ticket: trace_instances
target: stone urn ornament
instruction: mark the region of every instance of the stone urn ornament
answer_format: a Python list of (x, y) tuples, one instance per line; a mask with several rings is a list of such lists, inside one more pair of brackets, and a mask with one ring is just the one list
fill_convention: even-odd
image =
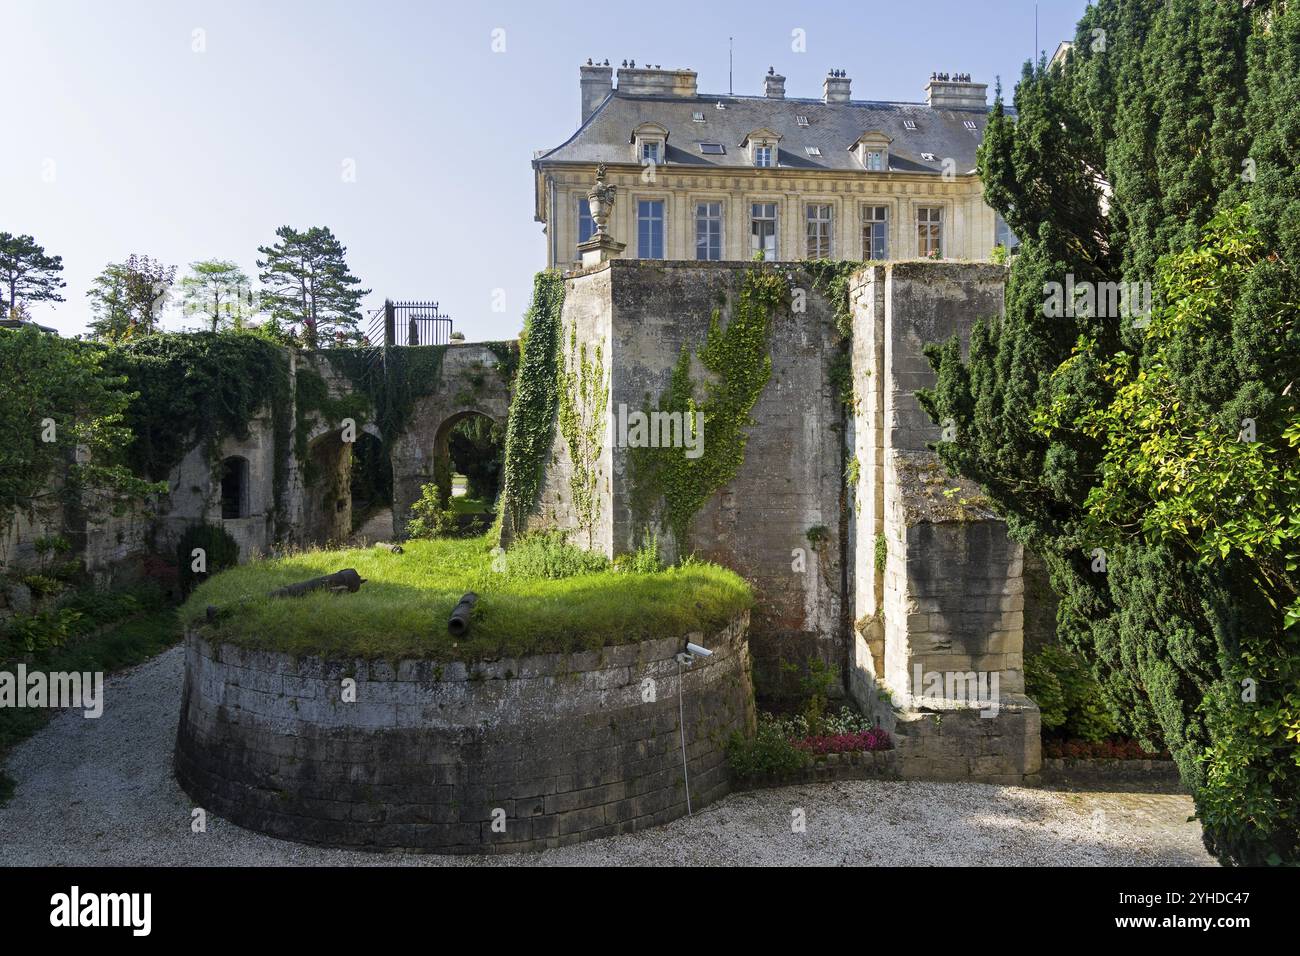
[(583, 268), (591, 268), (618, 256), (625, 248), (625, 243), (616, 242), (607, 229), (615, 201), (617, 185), (605, 183), (607, 168), (605, 163), (599, 163), (596, 173), (596, 182), (588, 192), (589, 211), (594, 227), (593, 236), (578, 245)]
[(615, 202), (617, 185), (604, 183), (607, 170), (606, 163), (600, 163), (597, 168), (595, 185), (588, 192), (589, 207), (590, 213), (597, 235), (606, 235), (608, 220)]

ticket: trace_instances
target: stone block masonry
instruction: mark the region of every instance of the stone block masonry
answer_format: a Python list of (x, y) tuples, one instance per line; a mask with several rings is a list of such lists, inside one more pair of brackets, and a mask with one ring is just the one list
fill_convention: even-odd
[[(771, 378), (753, 410), (743, 462), (735, 478), (701, 508), (690, 526), (687, 547), (701, 557), (733, 569), (754, 584), (758, 600), (751, 631), (756, 684), (769, 695), (787, 680), (780, 663), (803, 664), (812, 657), (845, 669), (848, 648), (842, 602), (844, 566), (840, 538), (844, 461), (843, 444), (844, 414), (832, 376), (839, 349), (832, 308), (797, 263), (778, 266), (804, 298), (802, 311), (777, 310), (770, 334)], [(633, 550), (648, 531), (659, 530), (661, 549), (670, 558), (683, 546), (636, 508), (638, 494), (628, 449), (617, 442), (618, 410), (652, 408), (665, 393), (684, 346), (696, 353), (691, 375), (698, 385), (709, 375), (697, 361), (716, 308), (722, 325), (729, 323), (743, 274), (753, 266), (735, 263), (673, 262), (618, 259), (568, 277), (560, 333), (567, 353), (572, 330), (589, 351), (601, 345), (609, 378), (608, 402), (600, 412), (609, 426), (599, 466), (599, 512), (590, 545), (612, 557)], [(531, 525), (577, 529), (570, 484), (573, 467), (566, 444), (558, 432), (545, 470), (539, 504)], [(586, 547), (588, 534), (574, 537)]]
[[(462, 853), (496, 853), (557, 847), (663, 823), (686, 814), (678, 699), (683, 690), (691, 801), (698, 809), (729, 791), (724, 749), (732, 732), (752, 733), (754, 719), (746, 614), (717, 633), (687, 635), (569, 655), (547, 655), (474, 663), (333, 661), (243, 649), (188, 635), (185, 685), (175, 763), (177, 778), (197, 805), (247, 828), (290, 839), (346, 847)], [(714, 650), (714, 655), (684, 668), (680, 687), (675, 656), (689, 640)], [(343, 679), (356, 681), (356, 702), (343, 702)]]

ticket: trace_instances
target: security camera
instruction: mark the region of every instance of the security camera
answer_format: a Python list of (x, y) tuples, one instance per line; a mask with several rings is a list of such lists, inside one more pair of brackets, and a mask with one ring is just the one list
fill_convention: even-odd
[(712, 656), (713, 652), (707, 648), (688, 642), (686, 648), (687, 653), (695, 657), (708, 657)]

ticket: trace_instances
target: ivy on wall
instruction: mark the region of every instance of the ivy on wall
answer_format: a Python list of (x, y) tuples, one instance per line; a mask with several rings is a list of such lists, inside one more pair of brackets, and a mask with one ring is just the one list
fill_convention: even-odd
[[(783, 274), (770, 269), (755, 268), (744, 272), (726, 327), (722, 326), (721, 306), (713, 311), (704, 345), (698, 351), (698, 361), (710, 375), (700, 390), (691, 379), (691, 349), (684, 347), (656, 411), (682, 414), (684, 426), (697, 441), (697, 412), (704, 417), (700, 457), (688, 459), (681, 449), (629, 448), (630, 479), (633, 487), (631, 501), (634, 519), (640, 524), (657, 501), (662, 500), (662, 524), (673, 533), (680, 549), (687, 547), (689, 524), (707, 500), (736, 475), (744, 459), (748, 428), (754, 423), (749, 415), (771, 376), (770, 342), (772, 318), (777, 309), (789, 306), (790, 283)], [(702, 389), (703, 399), (695, 398)]]
[(559, 272), (545, 271), (535, 277), (532, 303), (526, 316), (514, 396), (507, 428), (500, 513), (504, 529), (509, 532), (520, 530), (536, 502), (540, 488), (543, 464), (551, 449), (558, 406), (558, 369), (560, 357), (561, 315), (565, 292), (563, 280)]
[(305, 485), (312, 486), (318, 477), (317, 468), (309, 455), (310, 416), (317, 414), (320, 421), (328, 426), (337, 426), (350, 417), (358, 430), (368, 421), (372, 406), (371, 398), (364, 394), (352, 393), (336, 399), (330, 396), (327, 383), (315, 370), (303, 364), (297, 369), (295, 377), (295, 407), (296, 413), (295, 450)]
[(568, 361), (557, 364), (558, 426), (568, 448), (572, 465), (570, 484), (573, 506), (578, 527), (587, 533), (589, 549), (593, 544), (594, 530), (601, 512), (598, 494), (599, 470), (598, 460), (606, 425), (605, 408), (609, 395), (609, 382), (604, 368), (603, 342), (598, 342), (593, 349), (593, 357), (589, 358), (586, 343), (578, 344), (577, 327), (574, 323), (570, 328)]
[(124, 416), (124, 424), (134, 436), (126, 457), (133, 471), (154, 481), (164, 480), (198, 441), (206, 441), (210, 455), (216, 456), (225, 437), (248, 438), (250, 423), (261, 410), (270, 409), (275, 443), (273, 493), (277, 522), (282, 519), (292, 412), (287, 355), (281, 347), (253, 334), (199, 332), (195, 333), (150, 335), (125, 345), (105, 349), (103, 361), (105, 372), (126, 377), (128, 389), (136, 393)]
[(418, 400), (431, 394), (438, 388), (443, 361), (448, 345), (394, 347), (389, 349), (383, 362), (376, 360), (373, 349), (331, 349), (321, 352), (341, 374), (347, 378), (356, 390), (367, 398), (387, 453), (406, 428)]

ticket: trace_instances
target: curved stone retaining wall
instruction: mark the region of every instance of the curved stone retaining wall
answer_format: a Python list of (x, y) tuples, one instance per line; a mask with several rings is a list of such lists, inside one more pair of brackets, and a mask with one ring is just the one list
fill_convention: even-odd
[[(543, 655), (478, 663), (329, 661), (215, 644), (188, 634), (185, 684), (175, 763), (177, 779), (198, 805), (244, 827), (291, 839), (339, 846), (472, 853), (554, 848), (662, 823), (686, 814), (679, 721), (678, 666), (673, 657), (690, 640), (710, 648), (715, 654), (684, 669), (686, 738), (692, 805), (702, 807), (729, 790), (723, 749), (731, 732), (751, 730), (754, 721), (746, 613), (717, 635), (687, 635), (569, 655)], [(347, 678), (355, 680), (355, 703), (342, 700)]]

